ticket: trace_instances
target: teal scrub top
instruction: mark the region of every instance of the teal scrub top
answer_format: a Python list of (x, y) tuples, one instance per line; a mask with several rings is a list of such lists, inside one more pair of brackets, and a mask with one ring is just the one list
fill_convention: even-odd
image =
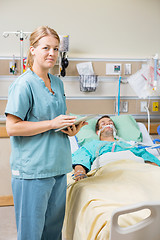
[[(26, 179), (45, 178), (65, 174), (72, 170), (72, 162), (70, 144), (68, 136), (60, 131), (56, 133), (54, 130), (50, 130), (33, 136), (11, 136), (11, 148), (12, 148), (10, 160), (11, 168), (13, 177)], [(51, 84), (52, 91), (56, 94), (52, 94), (45, 85), (44, 81), (32, 71), (29, 68), (25, 73), (18, 77), (12, 84), (9, 89), (9, 94), (5, 114), (11, 114), (20, 118), (24, 121), (38, 122), (41, 121), (50, 120), (62, 114), (63, 116), (66, 112), (66, 99), (62, 81), (58, 77), (48, 74)]]
[(122, 142), (119, 142), (119, 146), (118, 144), (115, 140), (115, 142), (102, 141), (98, 140), (94, 140), (89, 143), (85, 144), (80, 148), (72, 154), (72, 161), (73, 167), (76, 165), (81, 165), (85, 167), (87, 171), (90, 171), (91, 170), (91, 166), (95, 159), (99, 156), (103, 155), (103, 154), (108, 152), (112, 152), (113, 143), (115, 143), (114, 153), (115, 152), (129, 150), (136, 155), (136, 156), (141, 157), (145, 160), (143, 161), (148, 161), (153, 162), (160, 166), (160, 160), (150, 153), (148, 152), (144, 149), (140, 149), (136, 147), (131, 148), (127, 148), (131, 146), (130, 145), (126, 143)]

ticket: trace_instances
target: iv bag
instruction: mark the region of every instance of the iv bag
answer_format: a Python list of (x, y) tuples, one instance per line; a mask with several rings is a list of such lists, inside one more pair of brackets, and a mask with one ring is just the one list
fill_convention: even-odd
[[(158, 90), (158, 88), (155, 92), (153, 83), (154, 79), (154, 69), (152, 65), (152, 64), (151, 60), (148, 64), (143, 65), (141, 69), (127, 79), (130, 85), (133, 89), (139, 98), (147, 98), (147, 97), (155, 94)], [(160, 74), (158, 70), (157, 73), (157, 82), (159, 86), (160, 78)]]
[(143, 76), (144, 73), (145, 75), (147, 71), (148, 73), (148, 65), (143, 66), (139, 71), (138, 71), (134, 74), (130, 76), (127, 80), (128, 80), (128, 82), (135, 92), (139, 98), (147, 98), (149, 94), (147, 87), (147, 81)]
[(94, 70), (93, 69), (92, 62), (82, 62), (84, 63), (80, 63), (76, 64), (76, 65), (79, 75), (94, 75)]
[(60, 40), (59, 51), (62, 52), (68, 52), (69, 50), (69, 35), (59, 35)]

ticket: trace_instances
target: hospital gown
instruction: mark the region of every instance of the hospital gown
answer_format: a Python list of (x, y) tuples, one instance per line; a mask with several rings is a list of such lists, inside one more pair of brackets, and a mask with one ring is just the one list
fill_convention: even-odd
[(148, 152), (144, 149), (140, 149), (137, 147), (129, 148), (127, 148), (131, 146), (128, 143), (119, 141), (120, 142), (115, 141), (115, 142), (102, 141), (98, 140), (94, 140), (89, 143), (85, 144), (75, 152), (72, 155), (72, 163), (73, 167), (77, 165), (81, 165), (85, 167), (87, 171), (87, 172), (91, 170), (91, 166), (96, 158), (99, 156), (103, 155), (105, 153), (114, 151), (115, 152), (129, 150), (136, 155), (136, 156), (141, 157), (145, 160), (143, 161), (147, 161), (155, 163), (159, 166), (160, 166), (160, 160), (150, 153)]

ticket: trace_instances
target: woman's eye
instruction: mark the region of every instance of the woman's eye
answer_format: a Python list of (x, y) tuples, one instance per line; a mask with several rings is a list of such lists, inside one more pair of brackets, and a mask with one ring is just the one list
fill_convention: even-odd
[(50, 49), (48, 47), (44, 47), (45, 51), (46, 50)]
[(58, 48), (54, 48), (54, 51), (58, 51), (59, 49)]

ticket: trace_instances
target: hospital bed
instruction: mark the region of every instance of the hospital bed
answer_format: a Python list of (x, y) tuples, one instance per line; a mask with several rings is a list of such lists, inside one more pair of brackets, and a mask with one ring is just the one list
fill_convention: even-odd
[[(130, 162), (126, 159), (105, 165), (96, 174), (92, 170), (89, 177), (74, 184), (71, 178), (72, 173), (68, 175), (68, 179), (73, 185), (68, 188), (67, 197), (66, 215), (64, 225), (64, 239), (67, 240), (115, 240), (141, 240), (139, 239), (151, 240), (151, 238), (147, 238), (145, 227), (148, 226), (150, 233), (156, 229), (156, 236), (159, 236), (156, 240), (160, 239), (159, 227), (157, 230), (157, 221), (160, 222), (160, 191), (159, 187), (160, 177), (160, 168), (149, 164), (145, 164)], [(143, 142), (147, 145), (152, 144), (152, 140), (148, 133), (144, 123), (137, 123), (143, 136)], [(70, 140), (72, 153), (78, 148), (78, 146), (75, 137), (71, 137)], [(159, 152), (155, 149), (150, 149), (149, 152), (159, 158)], [(145, 208), (149, 208), (152, 216), (148, 215), (148, 209)], [(135, 211), (138, 209), (144, 209), (143, 211)]]

